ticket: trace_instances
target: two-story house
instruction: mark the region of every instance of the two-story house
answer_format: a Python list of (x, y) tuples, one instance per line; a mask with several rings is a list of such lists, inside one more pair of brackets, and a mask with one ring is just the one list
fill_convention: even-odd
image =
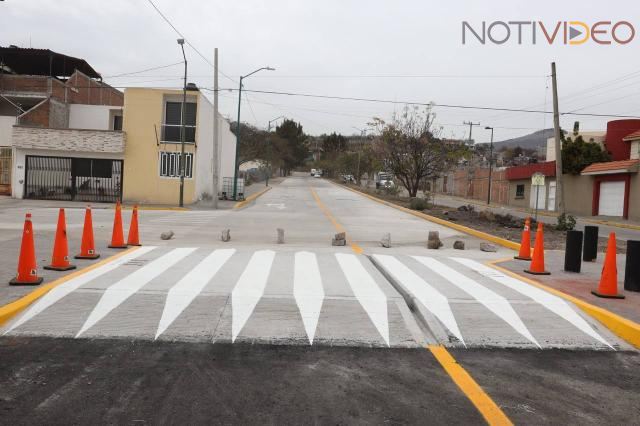
[[(124, 201), (151, 204), (177, 205), (179, 198), (181, 146), (181, 125), (183, 92), (179, 90), (144, 88), (129, 88), (125, 90), (123, 128), (128, 137), (124, 157)], [(223, 177), (233, 177), (236, 142), (228, 121), (218, 114), (218, 153), (213, 152), (214, 143), (213, 132), (214, 109), (211, 103), (195, 86), (189, 85), (186, 98), (185, 117), (185, 159), (184, 203), (189, 204), (218, 195), (222, 190)], [(218, 161), (218, 188), (213, 188), (214, 161)]]

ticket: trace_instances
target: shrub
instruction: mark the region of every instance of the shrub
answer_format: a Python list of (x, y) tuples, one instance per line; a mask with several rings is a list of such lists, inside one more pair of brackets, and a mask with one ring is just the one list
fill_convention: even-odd
[(558, 216), (557, 221), (556, 229), (562, 231), (574, 230), (576, 224), (576, 220), (573, 216), (562, 213), (562, 214)]
[(427, 207), (427, 202), (426, 200), (422, 198), (418, 198), (414, 197), (415, 198), (411, 198), (409, 206), (410, 209), (415, 210), (421, 211), (426, 209)]

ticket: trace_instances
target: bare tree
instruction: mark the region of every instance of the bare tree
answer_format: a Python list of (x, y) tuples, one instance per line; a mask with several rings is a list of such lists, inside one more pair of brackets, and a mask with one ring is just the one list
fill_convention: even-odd
[(440, 138), (441, 129), (435, 126), (435, 116), (430, 105), (422, 110), (417, 107), (405, 106), (401, 112), (393, 116), (392, 123), (388, 124), (377, 118), (373, 124), (380, 131), (375, 145), (377, 154), (387, 171), (391, 171), (407, 190), (410, 197), (415, 197), (422, 183), (427, 180), (436, 178), (462, 155), (458, 144), (448, 142)]

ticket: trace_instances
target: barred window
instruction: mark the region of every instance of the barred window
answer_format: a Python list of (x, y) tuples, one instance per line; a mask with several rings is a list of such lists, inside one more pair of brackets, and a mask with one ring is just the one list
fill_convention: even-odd
[[(182, 102), (171, 102), (169, 101), (165, 103), (165, 116), (164, 122), (162, 125), (162, 140), (168, 142), (180, 142), (181, 123), (182, 111)], [(185, 105), (185, 142), (190, 143), (195, 142), (197, 106), (196, 103), (188, 102)]]
[[(159, 153), (159, 173), (161, 177), (178, 178), (180, 177), (180, 160), (181, 152), (171, 152), (163, 151)], [(193, 153), (185, 153), (185, 178), (193, 178)]]

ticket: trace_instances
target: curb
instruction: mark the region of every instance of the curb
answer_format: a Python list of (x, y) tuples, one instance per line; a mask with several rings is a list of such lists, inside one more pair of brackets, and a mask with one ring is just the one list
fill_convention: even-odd
[(84, 268), (59, 278), (34, 290), (21, 298), (0, 307), (0, 326), (4, 325), (8, 321), (21, 312), (34, 302), (54, 288), (72, 279), (82, 275), (137, 249), (139, 247), (129, 247), (128, 249), (103, 259)]
[(467, 234), (489, 241), (507, 248), (517, 251), (520, 249), (520, 244), (480, 231), (461, 225), (457, 224), (432, 216), (416, 211), (409, 209), (381, 199), (368, 194), (334, 182), (331, 183), (356, 193), (360, 194), (372, 200), (390, 207), (395, 208), (404, 212), (431, 222), (460, 231)]
[(236, 203), (233, 207), (234, 210), (242, 208), (262, 195), (268, 191), (272, 189), (272, 186), (268, 186), (263, 189), (259, 191), (256, 193), (252, 194), (245, 198), (245, 200)]
[(576, 297), (572, 296), (524, 276), (518, 274), (496, 264), (506, 261), (508, 259), (499, 259), (485, 263), (489, 266), (513, 277), (528, 283), (564, 299), (576, 305), (586, 313), (601, 323), (619, 337), (640, 350), (640, 324), (618, 315), (605, 309), (591, 304)]

